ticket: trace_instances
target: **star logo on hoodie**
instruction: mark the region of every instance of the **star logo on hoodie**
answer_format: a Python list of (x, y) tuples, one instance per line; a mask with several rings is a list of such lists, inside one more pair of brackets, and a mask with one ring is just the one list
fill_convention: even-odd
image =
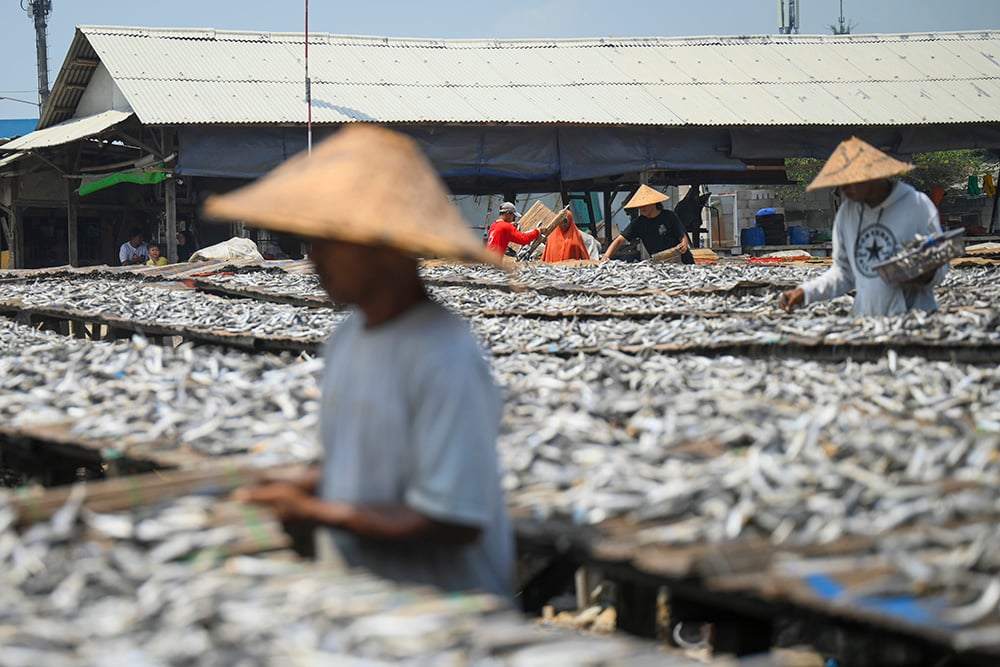
[(867, 278), (874, 278), (879, 275), (873, 266), (888, 260), (893, 254), (895, 249), (898, 245), (895, 236), (889, 228), (881, 224), (877, 224), (863, 229), (853, 251), (856, 267), (859, 274)]

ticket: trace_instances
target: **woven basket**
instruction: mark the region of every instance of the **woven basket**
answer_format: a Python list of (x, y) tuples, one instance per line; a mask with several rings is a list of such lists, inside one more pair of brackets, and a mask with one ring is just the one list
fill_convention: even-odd
[(964, 229), (956, 229), (940, 234), (934, 234), (926, 238), (912, 242), (888, 260), (873, 267), (887, 283), (896, 284), (913, 279), (929, 271), (936, 269), (951, 260), (964, 254)]
[(650, 256), (649, 261), (652, 263), (674, 263), (678, 264), (682, 263), (681, 257), (683, 253), (679, 248), (675, 247), (661, 251)]

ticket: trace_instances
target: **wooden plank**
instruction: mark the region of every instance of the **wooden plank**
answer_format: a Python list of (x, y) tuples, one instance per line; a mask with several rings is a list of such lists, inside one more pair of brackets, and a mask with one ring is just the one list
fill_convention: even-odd
[[(115, 512), (152, 504), (167, 499), (201, 490), (222, 496), (237, 488), (258, 483), (266, 479), (294, 479), (304, 473), (307, 467), (299, 463), (263, 469), (219, 461), (213, 465), (199, 470), (159, 471), (145, 474), (87, 483), (87, 496), (83, 505), (94, 512)], [(49, 519), (65, 502), (72, 490), (69, 486), (52, 489), (18, 489), (13, 496), (20, 525), (26, 525)]]

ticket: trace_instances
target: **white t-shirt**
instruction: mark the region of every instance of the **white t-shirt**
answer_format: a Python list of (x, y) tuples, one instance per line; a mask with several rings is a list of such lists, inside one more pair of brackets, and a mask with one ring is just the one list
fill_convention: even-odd
[(448, 591), (481, 590), (509, 597), (512, 592), (514, 547), (499, 476), (496, 444), (501, 410), (500, 397), (489, 368), (467, 323), (437, 304), (424, 301), (388, 323), (365, 330), (363, 313), (356, 311), (336, 329), (327, 345), (321, 414), (321, 433), (325, 454), (320, 494), (326, 500), (354, 503), (401, 503), (431, 518), (445, 522), (477, 527), (483, 531), (474, 543), (463, 545), (388, 543), (360, 539), (343, 531), (320, 528), (317, 547), (322, 556), (324, 539), (332, 538), (348, 566), (361, 566), (389, 579), (434, 585)]
[(137, 247), (132, 246), (130, 242), (127, 241), (120, 246), (119, 257), (120, 263), (124, 264), (126, 261), (134, 259), (136, 257), (142, 257), (144, 262), (149, 259), (149, 255), (146, 243), (144, 243)]

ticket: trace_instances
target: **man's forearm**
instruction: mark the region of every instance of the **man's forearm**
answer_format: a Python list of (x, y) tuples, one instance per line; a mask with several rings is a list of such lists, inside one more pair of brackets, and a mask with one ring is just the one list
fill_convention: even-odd
[(426, 540), (456, 544), (470, 543), (479, 537), (480, 528), (436, 521), (402, 504), (362, 505), (324, 501), (315, 497), (308, 511), (310, 517), (315, 523), (344, 530), (365, 539), (384, 541), (413, 541)]
[(619, 236), (614, 239), (602, 258), (604, 260), (610, 259), (615, 253), (619, 247), (624, 241), (624, 237)]

